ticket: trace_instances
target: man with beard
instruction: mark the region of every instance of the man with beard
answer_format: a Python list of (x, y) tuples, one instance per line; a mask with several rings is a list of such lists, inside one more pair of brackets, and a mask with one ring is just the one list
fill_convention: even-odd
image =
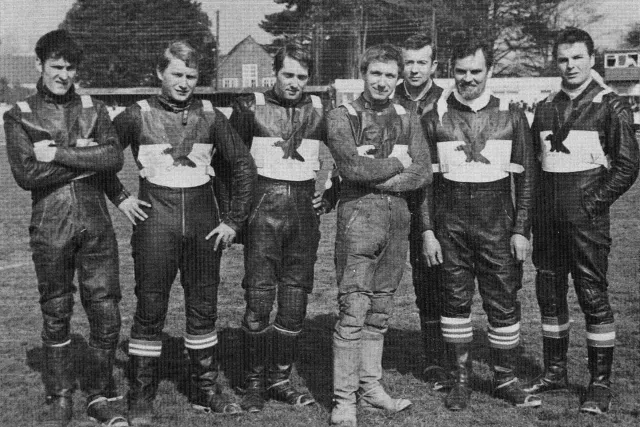
[(123, 155), (104, 103), (75, 93), (74, 83), (83, 52), (65, 30), (56, 30), (41, 36), (36, 45), (37, 63), (41, 76), (37, 84), (37, 93), (23, 101), (5, 114), (4, 119), (9, 164), (19, 187), (32, 192), (32, 216), (29, 230), (43, 319), (42, 339), (44, 364), (42, 374), (46, 392), (47, 412), (37, 425), (46, 426), (66, 426), (71, 420), (73, 411), (72, 396), (75, 385), (71, 347), (70, 323), (74, 302), (73, 278), (77, 269), (81, 302), (89, 320), (90, 336), (85, 364), (87, 371), (87, 415), (103, 425), (124, 426), (128, 424), (111, 402), (118, 398), (112, 374), (121, 321), (119, 309), (120, 293), (117, 242), (105, 201), (105, 194), (117, 205), (124, 197), (105, 186), (105, 176), (116, 173), (123, 166)]
[[(157, 75), (162, 85), (161, 95), (137, 102), (115, 118), (115, 123), (123, 148), (129, 145), (140, 172), (139, 199), (130, 196), (118, 206), (134, 224), (132, 239), (137, 302), (129, 345), (130, 367), (132, 380), (128, 398), (130, 423), (136, 426), (153, 425), (153, 404), (159, 384), (159, 359), (162, 349), (161, 335), (167, 313), (171, 286), (180, 271), (186, 309), (186, 334), (184, 339), (190, 362), (189, 401), (195, 409), (222, 414), (236, 414), (241, 409), (223, 392), (218, 382), (219, 368), (218, 340), (215, 325), (217, 314), (217, 295), (220, 278), (221, 249), (232, 242), (248, 215), (251, 192), (255, 175), (255, 167), (248, 151), (223, 114), (214, 109), (210, 102), (194, 99), (193, 94), (198, 78), (197, 52), (185, 41), (174, 41), (158, 56)], [(225, 163), (234, 183), (230, 211), (224, 214), (219, 211), (211, 177), (216, 174), (211, 164)], [(129, 194), (116, 179), (113, 184), (123, 194)]]
[[(520, 334), (520, 308), (516, 292), (521, 288), (522, 264), (529, 250), (530, 214), (534, 182), (533, 154), (529, 126), (522, 111), (510, 108), (486, 90), (493, 59), (491, 46), (478, 41), (466, 40), (452, 52), (455, 87), (445, 92), (438, 102), (436, 108), (423, 116), (423, 125), (432, 156), (439, 164), (433, 169), (443, 175), (434, 189), (435, 200), (428, 200), (433, 207), (424, 214), (431, 219), (427, 229), (434, 230), (436, 238), (425, 241), (429, 264), (442, 266), (443, 302), (441, 312), (441, 326), (447, 354), (455, 382), (445, 400), (446, 407), (454, 411), (466, 408), (471, 392), (469, 381), (472, 365), (470, 350), (473, 335), (470, 314), (476, 278), (489, 323), (488, 337), (494, 374), (494, 395), (518, 406), (539, 406), (540, 399), (523, 391), (514, 373)], [(512, 189), (515, 194), (515, 211), (512, 201)], [(510, 173), (514, 173), (512, 188)]]
[[(245, 293), (246, 309), (242, 323), (248, 357), (242, 408), (249, 412), (258, 412), (264, 408), (266, 398), (270, 397), (299, 407), (315, 403), (312, 396), (295, 388), (291, 380), (291, 372), (298, 353), (298, 341), (306, 314), (308, 295), (313, 289), (315, 260), (320, 238), (319, 215), (331, 209), (334, 204), (338, 180), (334, 179), (330, 190), (324, 192), (325, 182), (316, 183), (317, 178), (326, 176), (326, 169), (333, 170), (333, 164), (323, 143), (325, 136), (324, 108), (319, 97), (303, 93), (313, 66), (310, 53), (298, 45), (285, 45), (274, 57), (275, 85), (265, 93), (255, 93), (237, 100), (230, 120), (249, 148), (257, 166), (258, 177), (253, 194), (253, 203), (244, 238), (245, 276), (243, 282)], [(272, 326), (269, 318), (277, 297), (277, 312)]]
[[(416, 296), (416, 304), (419, 310), (420, 320), (426, 364), (423, 372), (425, 380), (434, 383), (434, 389), (440, 389), (445, 385), (448, 378), (445, 365), (444, 347), (440, 325), (440, 288), (438, 284), (439, 266), (430, 266), (424, 252), (424, 239), (435, 239), (432, 229), (423, 231), (420, 206), (425, 197), (433, 198), (433, 183), (423, 189), (415, 191), (408, 198), (409, 208), (411, 212), (410, 251), (413, 284)], [(433, 82), (432, 77), (437, 68), (436, 53), (430, 37), (423, 35), (413, 35), (402, 44), (402, 52), (404, 64), (403, 83), (396, 87), (394, 101), (409, 110), (415, 110), (420, 117), (432, 109), (442, 93), (442, 89)], [(435, 181), (440, 177), (434, 176)]]
[(544, 373), (530, 384), (526, 390), (537, 393), (567, 388), (567, 354), (569, 342), (568, 274), (572, 276), (577, 297), (586, 320), (588, 365), (591, 377), (579, 411), (598, 414), (608, 411), (611, 401), (610, 380), (615, 340), (614, 315), (608, 299), (608, 282), (606, 277), (611, 244), (609, 208), (630, 187), (638, 176), (638, 145), (633, 128), (633, 119), (628, 103), (612, 91), (592, 69), (595, 62), (593, 41), (589, 34), (577, 28), (569, 28), (560, 33), (552, 51), (562, 78), (561, 90), (539, 103), (532, 127), (536, 152), (541, 160), (538, 167), (542, 169), (534, 219), (534, 246), (533, 261), (537, 269), (536, 292), (542, 319)]
[(338, 290), (339, 318), (334, 328), (333, 341), (334, 367), (334, 405), (331, 416), (332, 425), (356, 426), (356, 404), (358, 400), (365, 407), (397, 412), (409, 408), (410, 400), (390, 397), (381, 385), (384, 336), (388, 329), (393, 297), (403, 274), (409, 242), (410, 215), (406, 198), (409, 193), (427, 185), (431, 179), (431, 163), (428, 149), (417, 115), (390, 100), (403, 67), (402, 55), (394, 46), (383, 44), (366, 49), (360, 62), (360, 69), (364, 83), (364, 92), (356, 101), (333, 110), (328, 116), (328, 144), (343, 181), (338, 212), (335, 255)]

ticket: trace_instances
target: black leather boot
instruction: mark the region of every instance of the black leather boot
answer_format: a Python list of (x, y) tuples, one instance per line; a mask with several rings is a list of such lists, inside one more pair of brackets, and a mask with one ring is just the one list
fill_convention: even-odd
[(298, 337), (281, 333), (276, 330), (273, 334), (273, 352), (271, 361), (269, 365), (267, 384), (269, 396), (277, 400), (296, 406), (307, 406), (316, 402), (310, 394), (298, 391), (291, 382), (290, 377), (294, 362), (297, 355)]
[(72, 363), (70, 344), (59, 347), (43, 346), (44, 354), (44, 368), (42, 376), (45, 387), (46, 397), (46, 410), (39, 422), (39, 426), (52, 427), (64, 427), (68, 425), (72, 418), (73, 408), (72, 395), (74, 387), (74, 379), (72, 373)]
[(248, 359), (246, 364), (247, 368), (245, 375), (244, 395), (240, 403), (242, 410), (253, 413), (258, 412), (264, 409), (266, 397), (266, 381), (267, 345), (269, 336), (269, 332), (255, 333), (251, 333), (245, 332), (245, 345)]
[(610, 388), (611, 384), (610, 380), (614, 347), (605, 347), (601, 348), (588, 346), (588, 362), (591, 379), (586, 391), (582, 399), (580, 411), (595, 414), (601, 414), (607, 412), (611, 404), (612, 394)]
[(551, 338), (543, 337), (543, 355), (545, 370), (542, 374), (525, 386), (523, 390), (528, 393), (537, 394), (557, 390), (568, 389), (567, 362), (567, 354), (569, 342), (569, 336), (561, 338)]
[(491, 348), (491, 355), (493, 363), (494, 377), (494, 396), (502, 399), (512, 404), (517, 407), (536, 407), (541, 405), (541, 400), (538, 396), (524, 391), (518, 379), (515, 375), (515, 366), (517, 355), (517, 349), (501, 349)]
[(110, 397), (115, 394), (112, 374), (115, 357), (115, 349), (107, 350), (96, 348), (89, 346), (87, 361), (87, 416), (91, 419), (102, 424), (121, 427), (129, 425), (126, 419), (123, 415), (111, 402)]
[(128, 415), (129, 423), (133, 426), (145, 427), (154, 425), (152, 420), (153, 416), (153, 402), (156, 396), (159, 382), (159, 357), (151, 357), (134, 355), (130, 355), (131, 382), (128, 397), (128, 404), (129, 410)]
[(470, 343), (445, 343), (447, 350), (447, 354), (453, 359), (449, 361), (452, 366), (455, 366), (454, 375), (455, 373), (455, 381), (452, 385), (451, 389), (445, 400), (445, 404), (446, 408), (452, 411), (457, 411), (464, 410), (468, 405), (471, 394), (471, 390), (469, 381), (472, 370), (472, 361), (470, 353)]
[(237, 414), (241, 412), (240, 406), (232, 401), (231, 397), (227, 394), (222, 392), (222, 386), (218, 383), (219, 369), (219, 365), (217, 355), (217, 345), (203, 349), (188, 349), (190, 364), (190, 385), (189, 398), (190, 402), (195, 409), (207, 412), (211, 412), (221, 414)]
[(446, 361), (445, 348), (442, 336), (439, 319), (429, 321), (422, 319), (421, 324), (423, 343), (423, 347), (425, 355), (425, 367), (423, 371), (423, 377), (425, 381), (433, 384), (433, 390), (439, 390), (451, 387), (455, 381), (446, 368)]

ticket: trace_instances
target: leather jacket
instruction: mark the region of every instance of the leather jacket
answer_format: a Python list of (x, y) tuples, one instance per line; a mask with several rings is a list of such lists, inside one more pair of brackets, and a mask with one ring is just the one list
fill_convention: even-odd
[[(438, 151), (438, 142), (457, 141), (464, 143), (455, 150), (462, 151), (468, 156), (467, 162), (491, 163), (483, 156), (487, 141), (493, 140), (503, 144), (511, 144), (510, 164), (521, 166), (523, 170), (519, 173), (514, 173), (515, 195), (515, 215), (513, 219), (512, 234), (521, 234), (529, 239), (531, 226), (531, 215), (536, 178), (530, 129), (524, 113), (515, 107), (502, 108), (500, 100), (494, 96), (490, 97), (487, 105), (475, 112), (470, 108), (457, 100), (453, 92), (447, 99), (440, 102), (446, 102), (447, 112), (437, 111), (442, 105), (422, 116), (422, 122), (426, 138), (429, 143), (434, 164), (440, 162)], [(431, 200), (431, 207), (423, 213), (424, 221), (430, 225), (425, 229), (434, 229), (433, 202)], [(434, 189), (437, 198), (442, 196), (442, 185)], [(443, 179), (438, 181), (442, 184), (448, 177), (443, 173)]]
[[(598, 176), (595, 180), (592, 173), (583, 174), (586, 180), (582, 185), (584, 192), (582, 197), (585, 209), (591, 218), (606, 212), (611, 205), (634, 183), (638, 175), (639, 164), (638, 145), (633, 127), (633, 119), (629, 105), (625, 99), (603, 88), (594, 79), (575, 100), (571, 101), (568, 95), (562, 91), (552, 94), (544, 101), (538, 104), (532, 128), (536, 158), (540, 160), (538, 167), (543, 168), (542, 159), (545, 140), (551, 138), (554, 134), (563, 136), (561, 144), (577, 131), (581, 143), (591, 134), (597, 140), (607, 160), (607, 167), (597, 167), (595, 171)], [(565, 174), (549, 172), (543, 175), (547, 179), (562, 180)], [(559, 192), (576, 190), (565, 188)]]
[[(66, 95), (58, 96), (51, 93), (39, 82), (37, 93), (16, 105), (4, 115), (4, 123), (9, 163), (14, 177), (20, 187), (32, 192), (33, 213), (39, 224), (44, 221), (57, 222), (68, 220), (71, 215), (81, 216), (85, 222), (104, 222), (104, 215), (91, 214), (99, 203), (102, 207), (105, 193), (115, 205), (121, 202), (120, 194), (110, 191), (106, 178), (120, 170), (123, 165), (123, 154), (106, 108), (102, 102), (76, 94), (72, 88)], [(54, 161), (46, 163), (36, 160), (33, 144), (44, 140), (53, 140), (57, 147)], [(82, 140), (91, 140), (91, 146), (78, 146)]]
[[(216, 192), (223, 222), (238, 232), (248, 216), (255, 173), (255, 166), (248, 152), (223, 114), (213, 108), (206, 114), (201, 100), (195, 100), (184, 110), (174, 111), (170, 104), (160, 102), (157, 96), (144, 101), (150, 110), (144, 119), (148, 121), (143, 127), (143, 115), (140, 103), (134, 104), (117, 117), (114, 122), (123, 147), (131, 146), (132, 153), (140, 169), (144, 168), (139, 159), (140, 150), (142, 145), (165, 144), (169, 143), (175, 162), (189, 162), (186, 158), (195, 144), (212, 145), (215, 151), (211, 163), (216, 174), (214, 184), (219, 180), (227, 180), (233, 183), (223, 192)], [(118, 181), (117, 185), (122, 192), (124, 188)], [(144, 127), (149, 134), (143, 132)]]

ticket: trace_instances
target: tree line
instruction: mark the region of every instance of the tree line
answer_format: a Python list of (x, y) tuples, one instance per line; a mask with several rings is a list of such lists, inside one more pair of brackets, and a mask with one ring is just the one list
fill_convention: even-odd
[[(318, 64), (312, 78), (313, 84), (326, 84), (337, 78), (358, 78), (357, 60), (366, 47), (382, 42), (399, 43), (411, 35), (419, 32), (431, 35), (438, 52), (439, 76), (446, 77), (449, 73), (447, 57), (463, 35), (471, 34), (494, 43), (496, 76), (543, 76), (552, 74), (550, 48), (558, 31), (568, 25), (584, 26), (595, 23), (603, 17), (585, 0), (273, 0), (284, 7), (281, 12), (266, 15), (260, 24), (261, 28), (274, 36), (273, 42), (265, 47), (272, 52), (287, 42), (296, 42), (308, 45)], [(215, 76), (216, 41), (211, 29), (211, 22), (198, 1), (191, 0), (76, 0), (60, 26), (70, 32), (84, 48), (86, 57), (78, 79), (84, 87), (130, 87), (155, 85), (155, 57), (169, 41), (178, 38), (187, 39), (202, 55), (200, 84), (208, 85)], [(640, 45), (640, 22), (628, 32), (627, 43)]]

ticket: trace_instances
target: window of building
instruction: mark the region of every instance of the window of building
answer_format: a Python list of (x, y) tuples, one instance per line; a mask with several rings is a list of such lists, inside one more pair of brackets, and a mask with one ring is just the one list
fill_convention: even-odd
[(242, 64), (242, 87), (254, 87), (258, 86), (258, 69), (257, 64)]
[(262, 86), (269, 87), (275, 84), (276, 80), (276, 77), (264, 77), (266, 78), (262, 78)]
[(239, 79), (237, 78), (223, 78), (222, 81), (222, 88), (235, 88), (239, 87)]

